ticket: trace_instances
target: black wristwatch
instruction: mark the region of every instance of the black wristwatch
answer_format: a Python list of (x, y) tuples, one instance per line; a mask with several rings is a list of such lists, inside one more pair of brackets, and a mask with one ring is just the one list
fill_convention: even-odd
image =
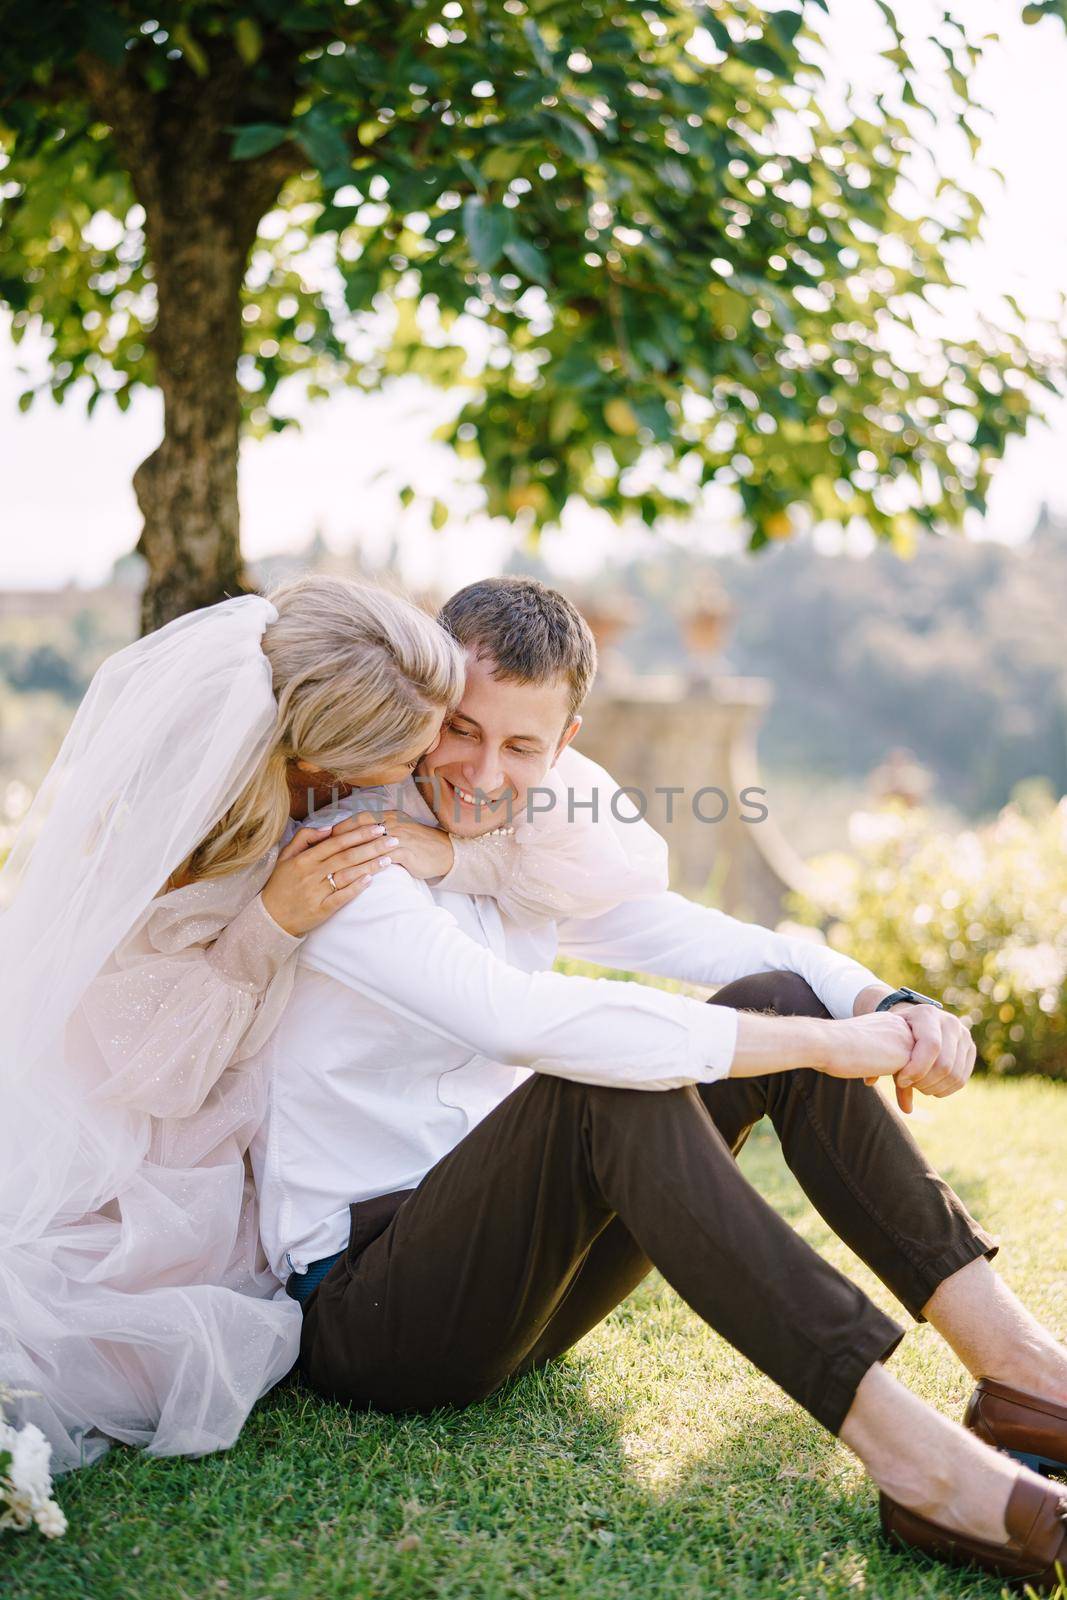
[(901, 987), (886, 996), (875, 1008), (876, 1012), (885, 1011), (900, 1003), (928, 1004), (944, 1010), (942, 1002), (908, 987)]

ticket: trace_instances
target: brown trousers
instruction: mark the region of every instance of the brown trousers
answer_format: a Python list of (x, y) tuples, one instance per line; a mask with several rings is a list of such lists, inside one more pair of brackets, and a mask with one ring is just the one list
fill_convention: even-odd
[[(311, 1385), (325, 1396), (386, 1411), (422, 1410), (482, 1400), (506, 1381), (562, 1354), (624, 1299), (654, 1266), (698, 1314), (832, 1432), (838, 1432), (864, 1373), (896, 1348), (904, 1330), (801, 1239), (743, 1177), (734, 1159), (755, 1122), (769, 1114), (788, 1164), (817, 1211), (918, 1320), (937, 1285), (968, 1262), (997, 1248), (931, 1168), (899, 1118), (864, 1084), (804, 1070), (648, 1093), (535, 1074), (490, 1113), (415, 1188), (353, 1204), (348, 1249), (306, 1302), (300, 1364)], [(808, 985), (794, 974), (764, 973), (721, 988), (712, 1003), (788, 1015), (828, 1015)]]

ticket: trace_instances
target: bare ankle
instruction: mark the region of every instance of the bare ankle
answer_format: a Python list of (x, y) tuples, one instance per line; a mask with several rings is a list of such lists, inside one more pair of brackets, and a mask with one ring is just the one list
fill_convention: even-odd
[(876, 1485), (897, 1502), (943, 1526), (1000, 1544), (1007, 1538), (1004, 1516), (1017, 1468), (907, 1390), (880, 1367), (874, 1367), (864, 1378), (840, 1432), (841, 1440), (859, 1456)]
[(969, 1262), (941, 1284), (923, 1309), (928, 1320), (944, 1337), (974, 1377), (988, 1377), (1060, 1403), (1067, 1403), (1067, 1348), (1045, 1329), (1003, 1282), (985, 1258)]
[(880, 1364), (875, 1364), (864, 1377), (840, 1431), (840, 1438), (861, 1460), (877, 1486), (893, 1496), (908, 1483), (913, 1485), (928, 1478), (933, 1482), (939, 1455), (921, 1447), (928, 1427), (927, 1407), (886, 1372)]
[(989, 1377), (1013, 1387), (1060, 1404), (1067, 1404), (1067, 1349), (1051, 1338), (1021, 1340), (1019, 1346), (1006, 1353), (996, 1364), (996, 1370), (975, 1375)]

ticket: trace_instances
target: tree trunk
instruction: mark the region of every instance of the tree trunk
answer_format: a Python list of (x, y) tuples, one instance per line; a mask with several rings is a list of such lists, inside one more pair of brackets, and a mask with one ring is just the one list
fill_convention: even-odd
[(163, 441), (135, 472), (134, 487), (145, 524), (137, 547), (149, 566), (142, 604), (142, 628), (146, 633), (183, 613), (242, 592), (248, 586), (239, 543), (238, 466), (240, 411), (237, 371), (241, 337), (240, 295), (251, 239), (237, 234), (223, 181), (229, 164), (185, 169), (177, 186), (169, 184), (162, 213), (149, 224), (159, 306), (153, 344), (164, 407)]
[(138, 547), (149, 567), (142, 602), (142, 630), (146, 633), (187, 612), (242, 592), (249, 587), (239, 543), (238, 461), (241, 408), (236, 368), (241, 351), (241, 291), (248, 259), (262, 217), (287, 177), (301, 168), (299, 153), (288, 143), (255, 160), (234, 163), (229, 156), (234, 127), (249, 122), (289, 123), (294, 98), (293, 69), (284, 40), (272, 61), (273, 42), (264, 51), (259, 75), (252, 77), (224, 39), (210, 49), (210, 70), (201, 78), (186, 68), (163, 91), (149, 92), (135, 76), (94, 59), (82, 60), (84, 80), (100, 117), (110, 125), (146, 217), (145, 230), (158, 298), (152, 348), (165, 410), (161, 445), (135, 471), (134, 486), (144, 521)]

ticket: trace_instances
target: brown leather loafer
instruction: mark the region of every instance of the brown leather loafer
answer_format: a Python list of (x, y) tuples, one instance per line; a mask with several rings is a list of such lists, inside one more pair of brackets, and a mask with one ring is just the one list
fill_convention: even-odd
[(1004, 1516), (1009, 1537), (1006, 1544), (990, 1544), (947, 1529), (881, 1495), (880, 1502), (882, 1528), (888, 1537), (935, 1558), (956, 1565), (975, 1565), (1012, 1583), (1028, 1583), (1039, 1591), (1049, 1591), (1067, 1577), (1067, 1494), (1056, 1485), (1036, 1483), (1028, 1474), (1021, 1473), (1014, 1487)]
[(964, 1425), (993, 1447), (1009, 1454), (1039, 1474), (1067, 1474), (1067, 1406), (983, 1377), (973, 1392), (964, 1417)]

